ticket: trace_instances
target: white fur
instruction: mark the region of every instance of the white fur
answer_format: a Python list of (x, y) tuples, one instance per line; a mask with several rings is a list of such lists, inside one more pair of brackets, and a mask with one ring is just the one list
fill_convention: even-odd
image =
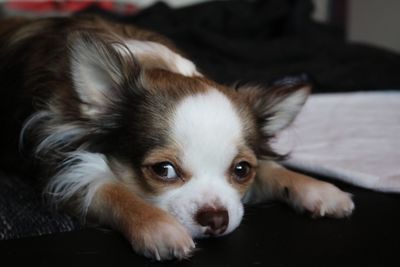
[(233, 160), (238, 152), (238, 146), (243, 142), (242, 123), (234, 107), (227, 97), (214, 89), (206, 93), (187, 97), (178, 105), (173, 118), (172, 135), (180, 150), (180, 158), (182, 166), (192, 174), (192, 178), (180, 188), (170, 190), (153, 200), (157, 206), (159, 206), (175, 216), (189, 231), (195, 237), (202, 237), (206, 229), (194, 221), (195, 213), (203, 207), (211, 206), (227, 208), (229, 216), (229, 225), (224, 235), (234, 230), (239, 224), (243, 215), (243, 208), (239, 194), (229, 182), (227, 174)]
[[(158, 261), (177, 258), (182, 259), (189, 257), (191, 253), (195, 247), (193, 240), (184, 227), (178, 223), (167, 222), (161, 221), (155, 221), (151, 223), (151, 231), (147, 233), (142, 237), (146, 244), (144, 248), (143, 254), (147, 257), (156, 259)], [(139, 251), (143, 249), (143, 244), (139, 245), (136, 243), (132, 243), (134, 248)]]
[[(169, 65), (170, 70), (174, 71), (185, 76), (191, 76), (200, 75), (197, 71), (195, 66), (192, 62), (178, 54), (173, 51), (167, 47), (159, 43), (148, 41), (130, 40), (126, 40), (125, 43), (128, 48), (133, 55), (140, 60), (142, 55), (151, 55), (154, 57), (158, 57)], [(120, 51), (123, 52), (123, 50)]]
[[(34, 131), (38, 129), (42, 129), (38, 133), (38, 138), (36, 146), (34, 152), (36, 155), (36, 157), (40, 157), (48, 152), (55, 153), (59, 152), (66, 146), (77, 140), (81, 136), (86, 133), (86, 130), (79, 126), (73, 123), (60, 123), (58, 120), (57, 114), (49, 111), (40, 111), (33, 114), (25, 123), (21, 131), (19, 144), (21, 149), (23, 148), (25, 135), (30, 131)], [(39, 127), (40, 123), (44, 123), (44, 127)]]
[(272, 118), (268, 122), (262, 129), (265, 133), (270, 134), (275, 134), (287, 127), (294, 119), (301, 109), (305, 102), (308, 96), (308, 90), (302, 89), (296, 91), (278, 103), (270, 109), (267, 110), (268, 113), (274, 114)]
[(41, 111), (35, 113), (28, 118), (24, 123), (20, 133), (19, 140), (19, 148), (22, 149), (24, 148), (25, 138), (25, 136), (29, 133), (26, 133), (30, 131), (34, 128), (37, 127), (38, 124), (44, 120), (48, 120), (51, 116), (51, 112), (45, 111)]
[[(103, 101), (104, 95), (106, 95), (107, 90), (111, 87), (111, 81), (104, 72), (104, 71), (97, 67), (91, 62), (87, 59), (81, 59), (81, 62), (77, 62), (71, 66), (73, 77), (74, 83), (79, 94), (81, 99), (85, 102), (94, 105), (101, 105)], [(87, 112), (91, 112), (95, 115), (95, 110), (89, 110), (88, 108)]]
[(333, 185), (328, 183), (322, 182), (318, 182), (320, 183), (315, 183), (311, 186), (307, 186), (299, 187), (298, 191), (292, 192), (292, 205), (297, 209), (301, 211), (306, 210), (310, 212), (317, 217), (322, 217), (327, 216), (340, 218), (349, 216), (353, 211), (355, 207), (350, 194), (342, 191)]
[(93, 197), (99, 187), (105, 183), (117, 180), (114, 174), (110, 169), (106, 159), (103, 154), (80, 151), (69, 154), (70, 155), (63, 164), (62, 170), (53, 177), (50, 180), (46, 188), (45, 193), (49, 194), (56, 203), (62, 203), (76, 197), (80, 197), (81, 201), (79, 202), (81, 206), (80, 208), (83, 216), (85, 215), (91, 203)]
[(36, 147), (35, 152), (38, 155), (51, 151), (54, 153), (59, 151), (66, 146), (67, 146), (85, 133), (85, 129), (81, 128), (73, 123), (67, 123), (51, 127), (47, 129), (48, 134), (40, 142)]

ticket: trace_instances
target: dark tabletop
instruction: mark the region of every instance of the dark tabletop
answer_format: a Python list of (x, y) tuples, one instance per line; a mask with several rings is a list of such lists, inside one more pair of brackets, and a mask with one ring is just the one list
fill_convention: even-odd
[(344, 189), (353, 193), (356, 206), (354, 214), (349, 219), (313, 219), (306, 215), (298, 214), (284, 204), (276, 203), (269, 203), (247, 208), (243, 221), (239, 228), (229, 235), (220, 238), (197, 240), (197, 250), (191, 259), (160, 263), (152, 262), (134, 253), (126, 240), (116, 232), (104, 229), (84, 229), (77, 231), (0, 242), (1, 266), (23, 266), (27, 263), (31, 266), (79, 266), (86, 264), (93, 266), (143, 266), (162, 265), (187, 266), (297, 266), (301, 265), (314, 266), (339, 266), (353, 264), (357, 266), (389, 266), (398, 264), (398, 255), (400, 247), (400, 195), (384, 194), (338, 184)]

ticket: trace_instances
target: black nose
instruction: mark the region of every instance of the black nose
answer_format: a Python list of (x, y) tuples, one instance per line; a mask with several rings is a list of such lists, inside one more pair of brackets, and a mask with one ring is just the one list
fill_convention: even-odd
[(207, 207), (199, 210), (196, 215), (195, 219), (200, 225), (208, 227), (205, 233), (211, 235), (219, 235), (225, 232), (228, 226), (229, 222), (229, 216), (227, 210), (222, 208), (215, 208)]

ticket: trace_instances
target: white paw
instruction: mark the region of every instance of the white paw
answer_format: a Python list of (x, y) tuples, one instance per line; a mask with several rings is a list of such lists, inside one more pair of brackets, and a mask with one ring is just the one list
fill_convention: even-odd
[(193, 240), (184, 227), (174, 220), (169, 220), (165, 221), (151, 222), (144, 226), (140, 232), (135, 234), (135, 238), (132, 241), (132, 245), (135, 251), (147, 257), (158, 261), (176, 259), (182, 259), (190, 257), (195, 247)]
[(323, 216), (338, 218), (350, 216), (355, 207), (350, 194), (342, 191), (333, 185), (325, 182), (314, 182), (303, 186), (296, 191), (292, 201), (294, 206), (301, 211), (306, 211), (311, 213), (313, 217), (325, 217)]

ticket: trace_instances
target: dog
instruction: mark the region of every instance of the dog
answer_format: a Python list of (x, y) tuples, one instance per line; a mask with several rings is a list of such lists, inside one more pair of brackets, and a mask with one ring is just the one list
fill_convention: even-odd
[[(29, 176), (37, 176), (45, 194), (58, 206), (65, 208), (83, 220), (109, 226), (123, 233), (136, 252), (156, 260), (182, 259), (190, 257), (196, 246), (192, 239), (227, 235), (240, 225), (244, 210), (243, 205), (272, 200), (284, 201), (297, 211), (310, 213), (315, 217), (329, 216), (339, 218), (349, 216), (354, 208), (351, 195), (330, 184), (286, 169), (278, 163), (282, 156), (273, 151), (270, 144), (276, 134), (288, 126), (300, 111), (310, 92), (310, 84), (288, 80), (267, 87), (244, 85), (232, 88), (210, 80), (168, 39), (156, 33), (129, 25), (124, 25), (93, 16), (33, 19), (13, 18), (2, 21), (0, 28), (0, 82), (3, 104), (1, 110), (4, 129), (2, 141), (2, 165), (29, 169)], [(23, 157), (12, 160), (11, 154), (18, 146)]]

